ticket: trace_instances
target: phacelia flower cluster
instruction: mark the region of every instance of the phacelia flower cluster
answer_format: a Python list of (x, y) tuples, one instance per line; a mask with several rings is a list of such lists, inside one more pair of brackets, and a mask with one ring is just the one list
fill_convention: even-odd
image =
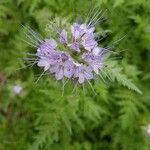
[(37, 65), (44, 68), (44, 71), (48, 71), (51, 74), (57, 79), (55, 80), (60, 80), (64, 78), (68, 78), (72, 80), (78, 81), (81, 84), (85, 82), (86, 80), (90, 80), (94, 78), (94, 76), (100, 72), (102, 67), (102, 60), (105, 49), (98, 46), (98, 42), (96, 41), (95, 34), (95, 28), (93, 27), (88, 26), (87, 24), (83, 24), (73, 23), (68, 31), (64, 29), (58, 32), (58, 35), (56, 39), (51, 38), (42, 40), (38, 46), (37, 50), (36, 55), (38, 59)]

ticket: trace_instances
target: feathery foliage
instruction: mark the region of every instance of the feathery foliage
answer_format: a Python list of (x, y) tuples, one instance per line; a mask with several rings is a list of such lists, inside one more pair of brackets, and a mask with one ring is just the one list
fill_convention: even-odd
[[(150, 1), (146, 0), (97, 0), (93, 1), (71, 0), (31, 0), (1, 0), (0, 3), (0, 149), (13, 150), (98, 150), (150, 150), (150, 138), (146, 130), (150, 121), (149, 117), (150, 113), (150, 67), (150, 17)], [(35, 67), (24, 67), (28, 64), (19, 59), (25, 55), (23, 53), (31, 53), (35, 50), (23, 41), (25, 35), (21, 25), (29, 26), (38, 32), (43, 35), (48, 34), (47, 30), (45, 30), (45, 26), (50, 18), (72, 18), (76, 17), (80, 20), (80, 14), (86, 14), (87, 10), (94, 4), (103, 10), (107, 10), (107, 20), (102, 24), (97, 26), (99, 31), (106, 30), (101, 34), (102, 38), (101, 42), (102, 46), (113, 45), (112, 41), (117, 41), (117, 39), (126, 35), (126, 37), (118, 43), (111, 53), (116, 53), (123, 58), (116, 61), (116, 57), (110, 59), (105, 65), (103, 69), (102, 79), (99, 77), (91, 83), (92, 87), (87, 83), (83, 87), (75, 88), (75, 85), (69, 82), (65, 86), (63, 97), (61, 92), (62, 84), (56, 82), (48, 76), (43, 76), (36, 85), (35, 83), (41, 71)], [(12, 90), (13, 84), (18, 84), (23, 88), (20, 94), (15, 94)], [(123, 48), (128, 50), (122, 52)], [(20, 70), (18, 68), (25, 68)], [(92, 92), (95, 91), (96, 95)]]

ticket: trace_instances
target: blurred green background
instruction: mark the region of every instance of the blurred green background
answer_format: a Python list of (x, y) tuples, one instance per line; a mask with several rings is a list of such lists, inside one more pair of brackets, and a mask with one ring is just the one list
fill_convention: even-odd
[[(92, 4), (90, 0), (0, 0), (0, 150), (91, 150), (150, 150), (150, 60), (150, 0), (95, 0)], [(33, 52), (36, 50), (27, 44), (20, 39), (24, 39), (25, 35), (21, 25), (29, 26), (40, 33), (45, 35), (45, 27), (50, 17), (71, 18), (78, 14), (82, 14), (86, 13), (93, 3), (102, 9), (107, 11), (106, 15), (107, 19), (101, 26), (102, 29), (109, 31), (106, 38), (102, 41), (101, 45), (106, 45), (125, 35), (126, 36), (114, 50), (115, 52), (126, 49), (121, 60), (119, 60), (119, 66), (123, 68), (123, 73), (127, 75), (130, 80), (144, 93), (141, 95), (122, 86), (116, 82), (112, 82), (105, 83), (98, 79), (92, 84), (97, 94), (95, 97), (89, 86), (85, 87), (84, 93), (81, 89), (72, 94), (72, 89), (73, 85), (70, 84), (66, 86), (64, 95), (62, 98), (61, 84), (56, 82), (51, 78), (47, 76), (42, 77), (36, 85), (35, 82), (40, 71), (35, 67), (18, 70), (17, 69), (25, 66), (26, 64), (20, 60), (23, 52)], [(16, 84), (21, 87), (17, 95), (15, 88)]]

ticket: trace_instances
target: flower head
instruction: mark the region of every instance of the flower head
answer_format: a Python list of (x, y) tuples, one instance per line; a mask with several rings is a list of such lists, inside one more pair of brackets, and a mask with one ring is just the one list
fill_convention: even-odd
[[(88, 80), (89, 80), (93, 79), (96, 74), (99, 74), (103, 65), (103, 56), (105, 49), (101, 47), (98, 46), (98, 42), (96, 39), (95, 26), (94, 26), (96, 22), (95, 18), (90, 17), (93, 22), (91, 21), (86, 21), (83, 23), (79, 23), (75, 22), (66, 27), (60, 28), (56, 25), (52, 24), (51, 28), (54, 33), (57, 33), (57, 36), (52, 36), (48, 38), (39, 39), (39, 37), (35, 37), (36, 33), (35, 35), (32, 30), (30, 33), (34, 36), (35, 42), (39, 44), (36, 44), (37, 50), (36, 55), (37, 59), (36, 61), (38, 66), (43, 68), (45, 73), (45, 71), (46, 71), (55, 77), (56, 80), (61, 80), (65, 78), (67, 78), (76, 81), (81, 84)], [(97, 17), (100, 15), (96, 15)]]
[[(48, 71), (55, 76), (56, 80), (60, 80), (64, 78), (65, 77), (71, 79), (76, 80), (81, 84), (85, 82), (86, 80), (90, 80), (94, 78), (94, 74), (98, 74), (102, 66), (102, 61), (103, 53), (104, 49), (99, 47), (97, 42), (95, 39), (94, 34), (95, 28), (93, 27), (89, 27), (85, 24), (72, 23), (74, 24), (70, 26), (70, 31), (67, 32), (64, 28), (61, 32), (60, 31), (58, 36), (59, 40), (51, 38), (50, 39), (46, 39), (40, 44), (39, 44), (36, 55), (37, 55), (38, 59), (38, 66), (44, 68), (44, 71)], [(71, 35), (68, 38), (67, 35)]]
[(40, 41), (37, 46), (37, 50), (36, 54), (37, 60), (37, 64), (38, 66), (43, 68), (45, 73), (46, 70), (56, 78), (56, 80), (60, 80), (64, 78), (68, 78), (77, 81), (81, 84), (85, 82), (86, 80), (90, 80), (94, 78), (94, 74), (98, 74), (102, 66), (102, 60), (105, 49), (98, 46), (98, 43), (95, 38), (95, 27), (90, 26), (85, 23), (81, 24), (77, 23), (72, 23), (74, 24), (70, 25), (70, 29), (64, 29), (57, 31), (58, 35), (55, 39), (51, 37), (50, 38), (46, 38), (43, 40), (37, 40)]

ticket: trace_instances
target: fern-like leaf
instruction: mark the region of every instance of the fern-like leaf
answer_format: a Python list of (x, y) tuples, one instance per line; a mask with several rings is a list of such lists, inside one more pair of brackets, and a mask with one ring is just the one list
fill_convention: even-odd
[[(106, 76), (106, 77), (108, 76), (113, 82), (116, 80), (124, 86), (128, 88), (129, 89), (133, 90), (139, 93), (139, 94), (143, 94), (142, 93), (137, 87), (137, 86), (134, 85), (131, 81), (126, 75), (122, 73), (122, 68), (118, 66), (116, 62), (107, 62), (106, 67), (103, 68), (103, 76)], [(105, 75), (107, 74), (107, 76)]]

